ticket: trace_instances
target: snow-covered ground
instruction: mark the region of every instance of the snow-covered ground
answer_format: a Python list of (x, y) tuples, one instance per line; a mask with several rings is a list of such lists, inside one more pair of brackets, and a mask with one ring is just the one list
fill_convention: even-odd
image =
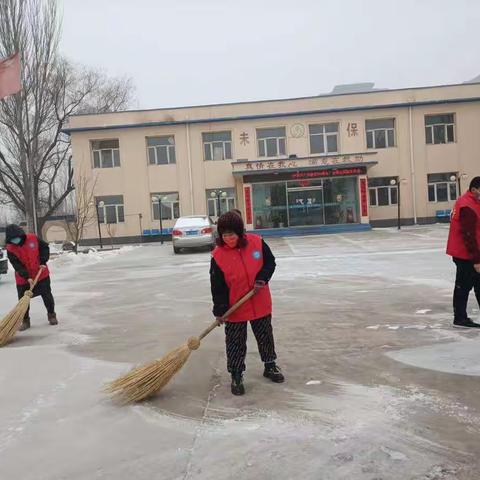
[[(454, 274), (453, 263), (443, 254), (448, 227), (440, 225), (363, 233), (268, 240), (277, 258), (278, 269), (272, 282), (277, 351), (287, 382), (279, 386), (265, 381), (254, 343), (250, 337), (245, 397), (232, 397), (225, 368), (224, 337), (220, 328), (207, 337), (172, 383), (157, 397), (140, 405), (123, 407), (112, 404), (101, 392), (102, 385), (134, 365), (156, 358), (202, 329), (212, 321), (208, 279), (209, 253), (191, 253), (174, 256), (170, 244), (78, 255), (60, 255), (51, 265), (60, 326), (48, 327), (41, 299), (33, 300), (31, 330), (19, 334), (12, 344), (0, 350), (0, 478), (25, 480), (164, 479), (403, 479), (476, 479), (480, 466), (480, 332), (451, 329), (451, 298)], [(16, 303), (12, 274), (0, 280), (0, 316)], [(471, 317), (479, 317), (472, 293)]]

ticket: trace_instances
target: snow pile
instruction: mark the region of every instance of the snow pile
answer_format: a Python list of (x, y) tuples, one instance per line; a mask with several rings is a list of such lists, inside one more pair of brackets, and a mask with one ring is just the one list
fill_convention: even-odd
[(65, 252), (50, 261), (49, 264), (55, 270), (60, 268), (76, 266), (81, 267), (95, 264), (107, 259), (129, 252), (141, 246), (125, 246), (115, 250), (111, 250), (99, 251), (94, 248), (90, 248), (87, 253), (82, 253), (76, 254), (73, 252)]
[(56, 243), (50, 243), (49, 246), (51, 255), (52, 254), (58, 254), (62, 253), (62, 244)]

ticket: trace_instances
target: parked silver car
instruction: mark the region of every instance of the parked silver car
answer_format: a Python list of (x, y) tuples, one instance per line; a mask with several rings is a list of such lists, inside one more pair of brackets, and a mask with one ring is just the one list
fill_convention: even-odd
[(216, 226), (209, 216), (185, 216), (178, 219), (172, 231), (172, 238), (174, 253), (179, 253), (181, 249), (186, 248), (208, 247), (213, 248), (217, 235)]

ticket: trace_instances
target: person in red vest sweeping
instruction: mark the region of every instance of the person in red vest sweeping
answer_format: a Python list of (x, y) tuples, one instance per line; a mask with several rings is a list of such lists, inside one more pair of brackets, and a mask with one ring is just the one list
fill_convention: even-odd
[(232, 377), (231, 390), (234, 395), (242, 395), (246, 392), (243, 383), (243, 373), (245, 369), (245, 360), (247, 349), (247, 326), (249, 322), (256, 338), (261, 359), (264, 364), (264, 376), (277, 384), (284, 382), (284, 377), (276, 363), (276, 356), (272, 324), (272, 301), (268, 283), (272, 276), (276, 266), (274, 257), (270, 249), (260, 236), (246, 233), (241, 216), (234, 212), (227, 212), (218, 219), (217, 229), (218, 233), (217, 246), (212, 254), (210, 273), (211, 287), (213, 302), (213, 313), (222, 324), (221, 318), (231, 306), (253, 289), (256, 294), (228, 318), (225, 321), (227, 368)]
[[(33, 297), (41, 296), (48, 313), (48, 321), (50, 325), (57, 325), (58, 323), (55, 311), (55, 304), (51, 289), (51, 285), (49, 271), (47, 265), (50, 253), (48, 244), (40, 239), (35, 235), (30, 233), (26, 234), (21, 227), (11, 224), (6, 227), (6, 246), (8, 258), (14, 269), (17, 287), (18, 299), (22, 298), (25, 292), (29, 289), (34, 277), (35, 277), (40, 269), (42, 270), (39, 280), (33, 291)], [(29, 309), (25, 315), (20, 331), (30, 328)]]
[(480, 177), (474, 177), (470, 183), (469, 190), (457, 200), (451, 215), (451, 221), (446, 253), (451, 256), (456, 266), (456, 277), (453, 298), (454, 320), (453, 326), (464, 328), (480, 328), (480, 324), (472, 321), (467, 314), (467, 307), (469, 294), (473, 287), (479, 305), (480, 307)]

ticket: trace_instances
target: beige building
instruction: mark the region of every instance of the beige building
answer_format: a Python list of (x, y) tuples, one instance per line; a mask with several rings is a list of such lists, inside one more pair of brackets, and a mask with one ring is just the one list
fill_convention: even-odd
[[(396, 225), (399, 213), (403, 224), (428, 223), (447, 218), (454, 201), (460, 193), (465, 191), (471, 178), (480, 174), (480, 83), (447, 86), (340, 93), (304, 98), (178, 108), (135, 111), (73, 117), (66, 131), (71, 135), (76, 175), (84, 174), (96, 181), (95, 196), (97, 201), (100, 221), (108, 223), (119, 241), (139, 241), (142, 236), (158, 238), (160, 198), (164, 233), (169, 232), (179, 215), (206, 214), (217, 217), (219, 205), (222, 212), (235, 206), (242, 210), (248, 229), (258, 229), (268, 233), (293, 233), (324, 230), (328, 231)], [(85, 239), (98, 239), (98, 227), (94, 224), (88, 228)], [(107, 234), (108, 225), (102, 224), (102, 236)]]

